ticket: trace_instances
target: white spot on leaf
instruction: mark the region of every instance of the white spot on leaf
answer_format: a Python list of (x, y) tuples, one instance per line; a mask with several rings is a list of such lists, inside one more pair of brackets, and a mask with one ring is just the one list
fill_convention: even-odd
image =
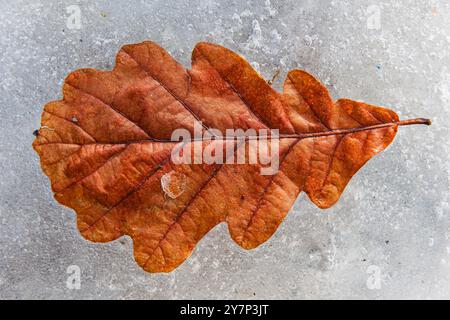
[(164, 193), (166, 195), (172, 199), (174, 199), (180, 196), (185, 190), (186, 181), (186, 177), (184, 174), (173, 171), (170, 171), (162, 176), (161, 179), (161, 186)]

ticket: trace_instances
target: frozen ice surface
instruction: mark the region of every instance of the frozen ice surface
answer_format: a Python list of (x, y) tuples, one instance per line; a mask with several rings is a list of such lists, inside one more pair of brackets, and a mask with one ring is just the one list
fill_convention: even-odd
[[(174, 1), (16, 1), (0, 0), (0, 173), (0, 298), (112, 298), (116, 299), (233, 298), (237, 299), (264, 298), (362, 298), (450, 298), (450, 186), (449, 182), (450, 168), (450, 13), (448, 0), (352, 1), (276, 0)], [(83, 67), (110, 69), (120, 45), (146, 40), (158, 42), (186, 66), (190, 66), (190, 53), (196, 42), (206, 40), (224, 45), (242, 54), (268, 80), (279, 69), (280, 76), (273, 86), (279, 89), (288, 70), (298, 68), (305, 69), (318, 77), (326, 84), (334, 98), (346, 97), (392, 108), (403, 118), (426, 117), (433, 119), (432, 127), (402, 127), (392, 146), (367, 164), (351, 181), (338, 204), (329, 210), (319, 210), (302, 194), (283, 224), (271, 239), (256, 250), (244, 251), (231, 240), (225, 225), (218, 226), (201, 241), (190, 259), (170, 274), (149, 274), (140, 269), (133, 259), (131, 240), (125, 237), (107, 244), (95, 244), (83, 240), (77, 231), (73, 212), (57, 204), (51, 193), (48, 180), (40, 170), (37, 156), (31, 147), (34, 129), (38, 129), (42, 107), (46, 102), (60, 98), (62, 81), (70, 71)], [(80, 266), (81, 286), (79, 290), (66, 288), (67, 268), (72, 265)]]

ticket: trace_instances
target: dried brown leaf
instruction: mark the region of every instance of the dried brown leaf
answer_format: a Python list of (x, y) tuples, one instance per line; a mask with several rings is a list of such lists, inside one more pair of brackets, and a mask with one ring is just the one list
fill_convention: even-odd
[[(328, 208), (337, 201), (352, 176), (372, 157), (386, 148), (393, 140), (399, 125), (429, 122), (423, 119), (400, 121), (392, 110), (345, 99), (333, 102), (325, 87), (311, 75), (299, 70), (290, 71), (285, 81), (283, 93), (278, 93), (242, 58), (228, 49), (209, 43), (199, 43), (192, 53), (192, 70), (186, 70), (163, 49), (151, 41), (125, 46), (118, 53), (113, 71), (81, 69), (70, 74), (65, 80), (62, 100), (47, 103), (42, 114), (42, 126), (32, 146), (40, 156), (42, 169), (50, 179), (53, 192), (58, 202), (76, 210), (79, 231), (88, 240), (105, 243), (124, 235), (130, 235), (134, 242), (134, 256), (140, 266), (150, 272), (167, 272), (173, 270), (189, 256), (199, 240), (218, 223), (227, 222), (232, 239), (245, 249), (255, 248), (271, 237), (302, 190), (319, 208)], [(279, 149), (280, 169), (275, 175), (263, 176), (260, 172), (261, 164), (174, 164), (169, 156), (176, 143), (169, 140), (173, 131), (181, 127), (193, 132), (195, 122), (201, 121), (204, 130), (215, 128), (223, 132), (227, 129), (280, 129)], [(211, 141), (192, 141), (204, 148)]]

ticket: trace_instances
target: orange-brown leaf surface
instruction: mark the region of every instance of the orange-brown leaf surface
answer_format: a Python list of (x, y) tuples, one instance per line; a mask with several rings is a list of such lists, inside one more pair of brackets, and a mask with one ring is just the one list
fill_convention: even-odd
[[(226, 222), (233, 240), (245, 249), (255, 248), (270, 238), (302, 191), (320, 208), (328, 208), (338, 200), (349, 180), (369, 159), (387, 147), (395, 137), (399, 125), (409, 123), (400, 121), (392, 110), (345, 99), (334, 102), (325, 87), (311, 75), (301, 70), (290, 71), (284, 83), (283, 93), (277, 92), (240, 56), (223, 47), (208, 43), (198, 43), (192, 54), (192, 68), (187, 70), (154, 42), (145, 42), (126, 46), (119, 51), (113, 71), (81, 69), (70, 74), (65, 80), (62, 100), (47, 103), (42, 114), (42, 126), (33, 145), (40, 157), (42, 169), (49, 178), (56, 200), (76, 211), (78, 228), (85, 238), (97, 242), (110, 241), (127, 234), (133, 239), (135, 260), (148, 272), (168, 272), (180, 265), (191, 253), (198, 241), (217, 224)], [(261, 175), (261, 164), (174, 164), (170, 154), (176, 143), (170, 140), (174, 129), (183, 128), (193, 132), (195, 122), (201, 123), (203, 130), (214, 128), (224, 132), (228, 129), (279, 129), (279, 171), (272, 175)], [(210, 141), (191, 141), (205, 148)]]

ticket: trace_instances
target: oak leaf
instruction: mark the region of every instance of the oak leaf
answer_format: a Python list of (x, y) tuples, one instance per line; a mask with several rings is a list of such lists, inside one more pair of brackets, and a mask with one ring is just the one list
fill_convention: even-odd
[[(399, 125), (418, 123), (430, 124), (424, 119), (399, 121), (397, 114), (387, 109), (345, 99), (333, 102), (325, 87), (311, 75), (301, 70), (290, 71), (284, 83), (283, 93), (277, 92), (242, 58), (226, 48), (208, 43), (198, 43), (192, 54), (192, 69), (187, 70), (156, 44), (149, 41), (121, 47), (113, 71), (81, 69), (70, 74), (65, 80), (62, 100), (50, 102), (44, 108), (41, 126), (33, 145), (40, 157), (42, 169), (49, 178), (56, 200), (76, 211), (78, 228), (85, 238), (97, 242), (111, 241), (126, 234), (133, 239), (135, 260), (148, 272), (168, 272), (180, 265), (191, 253), (198, 241), (217, 224), (226, 222), (233, 240), (245, 249), (255, 248), (271, 237), (302, 190), (319, 208), (328, 208), (337, 201), (351, 177), (372, 157), (383, 150), (392, 142)], [(174, 164), (170, 155), (176, 143), (170, 140), (174, 129), (183, 128), (193, 132), (195, 123), (201, 123), (204, 131), (214, 128), (223, 132), (230, 129), (279, 129), (279, 171), (271, 176), (260, 174), (261, 164)], [(191, 141), (205, 147), (206, 141)]]

